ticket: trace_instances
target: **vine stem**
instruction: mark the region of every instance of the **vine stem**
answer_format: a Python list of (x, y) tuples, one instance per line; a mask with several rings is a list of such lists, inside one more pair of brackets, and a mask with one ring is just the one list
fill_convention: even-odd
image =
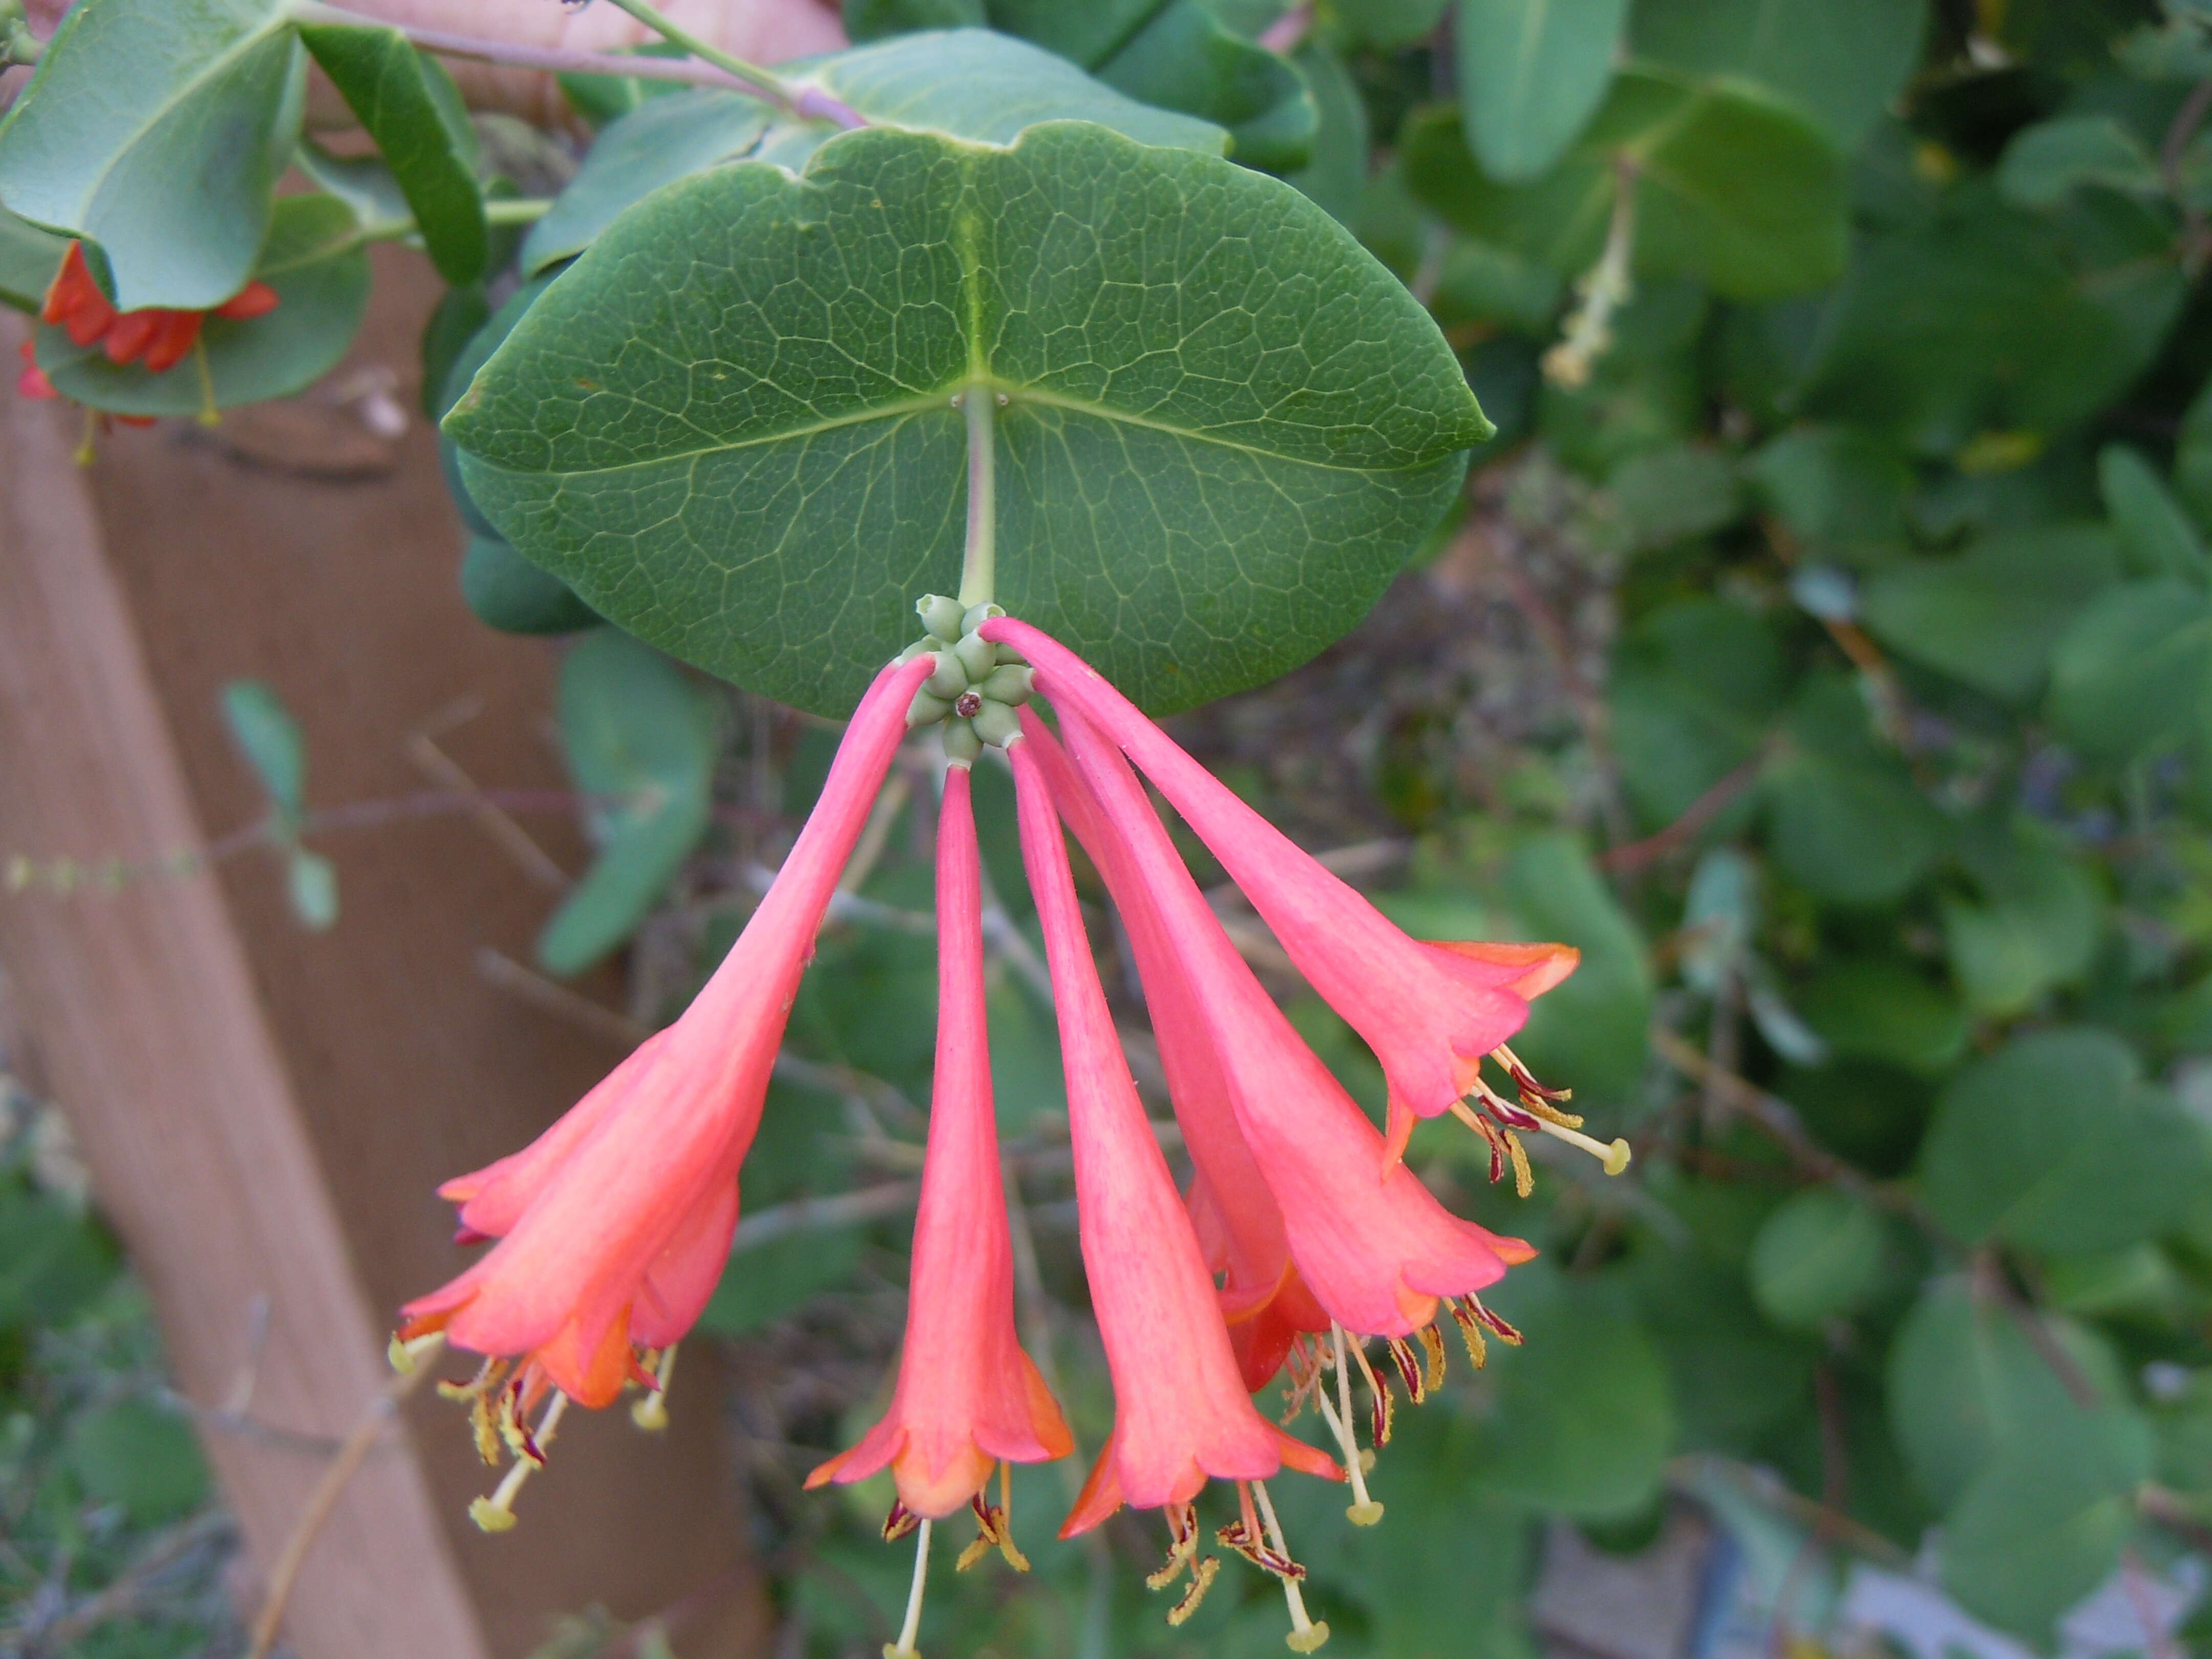
[(961, 396), (968, 437), (969, 480), (966, 536), (958, 601), (966, 609), (995, 601), (995, 486), (994, 413), (997, 396), (988, 382), (970, 381)]
[(796, 87), (769, 70), (729, 54), (675, 22), (647, 0), (610, 0), (612, 4), (697, 58), (753, 87), (797, 116), (830, 119), (848, 129), (867, 125), (865, 119), (848, 106), (816, 88)]
[(542, 47), (390, 21), (313, 0), (294, 0), (290, 11), (296, 21), (356, 27), (394, 29), (412, 44), (435, 53), (517, 68), (557, 73), (586, 74), (742, 88), (746, 85), (710, 63), (556, 47)]

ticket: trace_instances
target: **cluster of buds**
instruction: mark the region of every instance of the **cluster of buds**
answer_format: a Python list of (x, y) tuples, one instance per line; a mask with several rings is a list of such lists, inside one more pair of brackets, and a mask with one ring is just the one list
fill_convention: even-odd
[(1034, 673), (1014, 651), (983, 638), (978, 629), (1006, 614), (994, 604), (963, 607), (957, 599), (931, 594), (916, 602), (926, 637), (908, 647), (897, 660), (901, 665), (926, 655), (935, 658), (935, 669), (914, 697), (908, 712), (908, 725), (916, 729), (943, 722), (946, 760), (953, 765), (970, 765), (987, 746), (1005, 750), (1021, 734), (1018, 710), (1029, 701), (1034, 689)]
[[(969, 1510), (979, 1528), (963, 1569), (994, 1553), (1024, 1571), (1012, 1531), (1010, 1466), (1070, 1455), (1074, 1437), (1015, 1326), (1012, 1256), (991, 1089), (972, 767), (988, 747), (1003, 750), (1015, 784), (1023, 854), (1042, 932), (1064, 1060), (1082, 1261), (1115, 1394), (1115, 1422), (1060, 1533), (1085, 1533), (1125, 1505), (1162, 1511), (1170, 1553), (1152, 1587), (1182, 1586), (1169, 1622), (1187, 1620), (1218, 1574), (1194, 1505), (1209, 1480), (1233, 1486), (1237, 1513), (1214, 1539), (1281, 1583), (1297, 1652), (1325, 1643), (1266, 1483), (1285, 1468), (1349, 1483), (1355, 1525), (1383, 1518), (1367, 1478), (1390, 1435), (1393, 1387), (1418, 1405), (1443, 1383), (1449, 1318), (1479, 1367), (1491, 1340), (1521, 1340), (1480, 1295), (1535, 1252), (1448, 1212), (1401, 1158), (1413, 1120), (1453, 1109), (1476, 1124), (1492, 1148), (1493, 1178), (1528, 1168), (1520, 1133), (1540, 1130), (1590, 1151), (1618, 1174), (1628, 1148), (1593, 1141), (1508, 1046), (1535, 997), (1571, 972), (1577, 954), (1564, 945), (1414, 941), (1238, 799), (1065, 646), (991, 607), (932, 597), (918, 606), (929, 634), (878, 673), (853, 719), (820, 800), (739, 940), (691, 1006), (529, 1148), (441, 1189), (459, 1204), (464, 1240), (497, 1242), (471, 1268), (403, 1311), (402, 1354), (444, 1340), (488, 1356), (477, 1379), (453, 1391), (471, 1404), (483, 1449), (514, 1463), (477, 1518), (502, 1528), (568, 1398), (597, 1407), (641, 1384), (657, 1422), (675, 1340), (696, 1321), (724, 1266), (738, 1212), (738, 1170), (755, 1134), (786, 1018), (832, 896), (906, 732), (943, 721), (947, 752), (937, 842), (939, 1028), (902, 1357), (890, 1407), (857, 1443), (814, 1470), (810, 1486), (889, 1474), (898, 1494), (884, 1535), (917, 1538), (913, 1591), (890, 1659), (915, 1659), (933, 1524)], [(1237, 881), (1305, 978), (1367, 1040), (1390, 1079), (1389, 1129), (1378, 1130), (1292, 1027), (1226, 935), (1149, 799), (1149, 781)], [(1192, 1178), (1179, 1189), (1130, 1075), (1077, 898), (1066, 840), (1073, 833), (1103, 878), (1130, 943)], [(1290, 1431), (1310, 1404), (1326, 1429), (1326, 1449)], [(1288, 1411), (1270, 1421), (1253, 1397), (1281, 1379)], [(1352, 1406), (1355, 1370), (1369, 1397), (1367, 1447)], [(1051, 702), (1057, 732), (1029, 703), (1033, 692)]]

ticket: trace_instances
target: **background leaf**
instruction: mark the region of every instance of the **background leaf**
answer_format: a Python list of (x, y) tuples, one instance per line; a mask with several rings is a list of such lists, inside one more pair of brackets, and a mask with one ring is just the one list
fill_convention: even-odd
[(708, 696), (656, 652), (611, 629), (579, 643), (563, 661), (559, 702), (561, 732), (571, 775), (579, 791), (604, 799), (593, 813), (600, 851), (592, 867), (549, 921), (538, 941), (538, 960), (552, 973), (572, 975), (595, 963), (629, 937), (707, 830), (717, 746), (716, 720)]
[(97, 241), (108, 257), (118, 307), (211, 308), (233, 296), (252, 276), (270, 223), (274, 185), (290, 159), (303, 108), (307, 61), (281, 0), (88, 0), (70, 9), (41, 58), (37, 72), (0, 125), (0, 203), (37, 224)]
[(1841, 148), (1853, 148), (1905, 86), (1917, 62), (1927, 24), (1928, 0), (1637, 0), (1630, 43), (1638, 58), (1695, 76), (1735, 76), (1754, 82), (1800, 105), (1820, 119)]
[(1455, 26), (1461, 105), (1469, 145), (1487, 175), (1504, 184), (1526, 183), (1549, 169), (1592, 116), (1607, 90), (1628, 7), (1626, 0), (1458, 0)]
[(437, 60), (419, 51), (395, 29), (304, 23), (299, 36), (376, 143), (407, 204), (434, 264), (450, 284), (466, 284), (483, 276), (490, 249), (477, 173), (477, 141), (452, 77)]
[[(864, 131), (825, 145), (798, 180), (770, 167), (734, 166), (673, 185), (621, 222), (533, 305), (448, 417), (470, 493), (514, 544), (622, 625), (708, 668), (801, 707), (838, 712), (913, 633), (912, 594), (957, 585), (966, 482), (964, 421), (951, 396), (979, 372), (1012, 399), (997, 416), (1000, 603), (1071, 643), (1148, 708), (1178, 708), (1276, 674), (1351, 625), (1443, 508), (1486, 424), (1434, 325), (1331, 219), (1287, 186), (1206, 156), (1133, 144), (1097, 126), (1035, 127), (1011, 151), (973, 150), (924, 135)], [(1189, 234), (1170, 245), (1148, 234), (1148, 203), (1174, 190), (1192, 213)], [(900, 309), (882, 309), (883, 275), (899, 272)], [(784, 280), (792, 261), (817, 276), (805, 286)]]
[(305, 750), (297, 723), (275, 690), (263, 682), (241, 679), (226, 684), (222, 693), (222, 709), (231, 736), (267, 792), (279, 821), (288, 827), (295, 824), (304, 811)]
[(1880, 1213), (1863, 1201), (1825, 1188), (1814, 1188), (1785, 1201), (1765, 1219), (1754, 1242), (1749, 1263), (1752, 1293), (1762, 1312), (1781, 1327), (1810, 1330), (1862, 1308), (1882, 1285), (1887, 1252), (1887, 1231)]

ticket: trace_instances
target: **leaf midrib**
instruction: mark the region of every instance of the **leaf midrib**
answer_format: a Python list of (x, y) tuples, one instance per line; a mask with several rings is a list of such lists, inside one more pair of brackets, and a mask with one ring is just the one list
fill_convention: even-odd
[(985, 374), (956, 381), (938, 392), (827, 418), (811, 424), (685, 450), (674, 450), (608, 465), (560, 470), (514, 466), (471, 450), (466, 452), (478, 463), (510, 475), (569, 477), (605, 476), (814, 437), (833, 431), (878, 420), (902, 419), (933, 410), (949, 410), (953, 395), (973, 389), (1006, 394), (1012, 403), (1000, 416), (1024, 403), (1076, 413), (1295, 465), (1366, 477), (1419, 471), (1457, 452), (1449, 449), (1402, 465), (1366, 466), (1300, 457), (1224, 437), (1214, 436), (1084, 400), (997, 380)]

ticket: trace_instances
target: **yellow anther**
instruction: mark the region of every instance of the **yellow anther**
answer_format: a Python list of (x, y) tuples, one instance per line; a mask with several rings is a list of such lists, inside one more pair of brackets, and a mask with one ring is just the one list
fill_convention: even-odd
[(1363, 1503), (1357, 1503), (1347, 1507), (1346, 1513), (1352, 1523), (1358, 1526), (1367, 1527), (1379, 1524), (1385, 1514), (1385, 1507), (1381, 1502), (1370, 1499)]
[(1207, 1555), (1195, 1562), (1192, 1571), (1192, 1583), (1183, 1596), (1168, 1613), (1166, 1622), (1171, 1626), (1180, 1626), (1196, 1612), (1219, 1570), (1218, 1559)]
[[(1512, 1164), (1516, 1194), (1520, 1198), (1525, 1200), (1532, 1194), (1534, 1187), (1533, 1174), (1525, 1148), (1517, 1134), (1510, 1129), (1501, 1132)], [(1574, 1133), (1571, 1131), (1554, 1131), (1562, 1133)]]
[(1315, 1652), (1326, 1644), (1329, 1638), (1330, 1630), (1326, 1620), (1310, 1622), (1303, 1629), (1295, 1628), (1285, 1636), (1286, 1645), (1293, 1651), (1304, 1654)]
[(509, 1530), (517, 1523), (513, 1505), (524, 1483), (542, 1462), (543, 1447), (550, 1444), (568, 1403), (568, 1395), (556, 1390), (535, 1428), (533, 1438), (542, 1455), (538, 1461), (519, 1455), (489, 1498), (480, 1497), (471, 1501), (468, 1512), (473, 1522), (488, 1534)]
[(489, 1534), (497, 1534), (511, 1529), (517, 1524), (517, 1517), (511, 1508), (501, 1508), (492, 1499), (479, 1496), (471, 1501), (468, 1511), (471, 1519), (482, 1530)]
[(666, 1428), (669, 1419), (665, 1404), (666, 1393), (673, 1370), (678, 1350), (672, 1343), (659, 1355), (657, 1362), (651, 1369), (654, 1384), (643, 1398), (633, 1403), (630, 1413), (634, 1425), (648, 1432), (659, 1432)]
[(1609, 1143), (1603, 1143), (1575, 1129), (1546, 1121), (1539, 1123), (1544, 1133), (1586, 1152), (1599, 1159), (1608, 1176), (1617, 1176), (1627, 1169), (1632, 1155), (1632, 1150), (1626, 1139), (1617, 1138)]

